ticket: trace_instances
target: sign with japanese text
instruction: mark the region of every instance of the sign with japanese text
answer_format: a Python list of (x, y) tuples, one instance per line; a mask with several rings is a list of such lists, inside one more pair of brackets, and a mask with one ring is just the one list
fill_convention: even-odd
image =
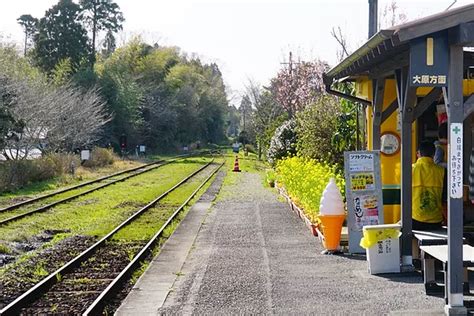
[(449, 162), (449, 166), (448, 170), (449, 172), (448, 191), (451, 198), (463, 198), (463, 123), (451, 123), (449, 133), (450, 131)]
[(448, 76), (449, 54), (449, 45), (446, 31), (443, 31), (429, 35), (425, 37), (419, 38), (410, 42), (410, 55), (409, 82), (411, 86), (419, 86), (440, 87), (447, 86)]
[(360, 240), (362, 237), (363, 226), (368, 225), (384, 224), (383, 215), (382, 189), (380, 173), (380, 151), (355, 151), (344, 153), (345, 176), (346, 188), (346, 198), (348, 213), (347, 221), (349, 238), (349, 252), (354, 253), (362, 253), (366, 251), (360, 246)]
[(374, 156), (371, 154), (366, 154), (352, 153), (354, 154), (349, 154), (349, 167), (351, 172), (365, 172), (363, 171), (369, 172), (374, 170), (374, 160), (373, 162)]

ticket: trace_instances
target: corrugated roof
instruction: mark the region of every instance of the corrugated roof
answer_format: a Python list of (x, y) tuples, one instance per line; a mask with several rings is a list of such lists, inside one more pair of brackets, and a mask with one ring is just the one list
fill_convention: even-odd
[(429, 16), (383, 30), (381, 30), (377, 33), (358, 49), (340, 63), (328, 71), (325, 77), (327, 82), (349, 76), (362, 75), (366, 73), (370, 66), (408, 50), (408, 43), (411, 40), (454, 27), (461, 24), (474, 21), (474, 3), (454, 9)]

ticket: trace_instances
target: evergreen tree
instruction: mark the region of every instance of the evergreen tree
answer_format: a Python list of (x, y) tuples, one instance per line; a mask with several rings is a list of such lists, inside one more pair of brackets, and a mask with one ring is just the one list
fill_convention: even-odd
[[(98, 32), (103, 30), (108, 32), (106, 40), (110, 43), (114, 33), (122, 29), (122, 24), (124, 21), (123, 15), (118, 5), (111, 0), (79, 0), (83, 11), (81, 15), (92, 34), (90, 62), (92, 68), (95, 62), (95, 51), (96, 53), (95, 45)], [(113, 46), (115, 46), (115, 38), (113, 41)]]
[(39, 22), (38, 33), (34, 36), (35, 43), (35, 47), (33, 56), (36, 64), (48, 73), (52, 71), (60, 61), (69, 58), (73, 70), (76, 71), (85, 58), (89, 55), (89, 49), (87, 32), (80, 22), (80, 7), (71, 0), (60, 0), (57, 5), (52, 7)]
[(33, 39), (33, 35), (37, 32), (38, 28), (38, 19), (35, 18), (29, 14), (25, 14), (20, 16), (17, 20), (20, 25), (24, 28), (25, 37), (24, 50), (24, 56), (26, 56), (28, 45), (28, 40), (29, 40)]
[(106, 34), (102, 47), (103, 47), (102, 51), (102, 55), (105, 57), (108, 57), (115, 51), (116, 47), (116, 41), (112, 31), (108, 30)]

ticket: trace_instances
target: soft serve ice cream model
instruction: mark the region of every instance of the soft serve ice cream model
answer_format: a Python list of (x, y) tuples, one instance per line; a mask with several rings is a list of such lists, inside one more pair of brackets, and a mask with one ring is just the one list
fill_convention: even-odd
[(323, 253), (332, 254), (339, 252), (339, 246), (341, 235), (342, 226), (345, 216), (344, 204), (342, 196), (339, 189), (336, 184), (335, 179), (331, 177), (330, 181), (323, 192), (320, 203), (320, 209), (319, 218), (321, 222), (322, 230), (324, 238), (323, 244), (326, 249)]

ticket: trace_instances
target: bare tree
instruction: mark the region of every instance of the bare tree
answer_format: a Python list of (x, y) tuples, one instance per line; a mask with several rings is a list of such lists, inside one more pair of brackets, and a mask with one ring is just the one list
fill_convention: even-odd
[(46, 136), (47, 145), (46, 148), (49, 151), (72, 151), (81, 147), (90, 145), (97, 141), (102, 128), (111, 118), (107, 113), (105, 109), (105, 103), (99, 95), (97, 87), (84, 92), (80, 89), (70, 85), (66, 85), (52, 91), (46, 100), (51, 100), (51, 109)]
[(386, 5), (383, 11), (382, 15), (382, 19), (380, 19), (383, 25), (379, 25), (379, 30), (381, 28), (380, 27), (385, 28), (394, 26), (400, 24), (405, 23), (407, 20), (407, 16), (403, 11), (399, 11), (399, 7), (396, 0), (392, 0), (392, 2)]
[(339, 44), (340, 45), (340, 49), (337, 53), (337, 57), (339, 62), (350, 55), (348, 51), (348, 47), (347, 43), (346, 38), (343, 34), (340, 26), (337, 27), (337, 33), (335, 28), (333, 26), (331, 33), (331, 34), (336, 40)]
[(10, 133), (5, 146), (4, 155), (12, 159), (23, 159), (28, 157), (33, 149), (38, 149), (44, 152), (57, 152), (64, 151), (69, 152), (81, 147), (89, 145), (96, 141), (102, 128), (111, 118), (106, 112), (104, 103), (100, 97), (97, 88), (91, 89), (84, 92), (80, 89), (70, 85), (54, 88), (38, 83), (17, 80), (10, 88), (12, 94), (16, 95), (12, 110), (13, 116), (22, 122), (23, 126), (21, 130)]
[(258, 157), (261, 158), (262, 153), (262, 149), (266, 147), (265, 142), (269, 141), (270, 135), (266, 135), (268, 130), (271, 129), (273, 135), (274, 128), (272, 128), (277, 118), (283, 114), (284, 110), (276, 101), (271, 87), (262, 87), (258, 84), (250, 80), (246, 86), (246, 96), (253, 108), (253, 120), (258, 150)]

